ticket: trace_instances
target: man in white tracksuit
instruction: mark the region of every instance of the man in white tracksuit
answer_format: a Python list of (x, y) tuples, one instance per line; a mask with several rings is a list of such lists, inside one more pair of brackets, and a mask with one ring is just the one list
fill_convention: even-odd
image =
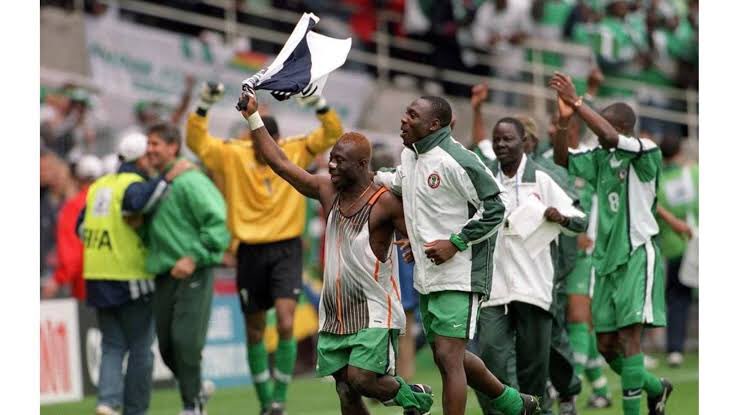
[(493, 407), (505, 414), (532, 414), (540, 412), (538, 400), (502, 384), (485, 366), (477, 356), (465, 351), (468, 340), (474, 338), (480, 303), (490, 295), (490, 276), (492, 272), (493, 236), (505, 218), (505, 194), (489, 170), (475, 154), (466, 149), (451, 136), (451, 106), (442, 97), (424, 96), (410, 104), (401, 120), (401, 135), (405, 147), (401, 155), (401, 165), (393, 172), (378, 172), (375, 179), (403, 198), (404, 214), (410, 243), (415, 260), (414, 287), (420, 294), (420, 309), (423, 326), (442, 378), (444, 415), (463, 414), (465, 410), (467, 384), (491, 399)]
[[(552, 299), (555, 270), (553, 256), (556, 252), (556, 232), (548, 245), (537, 251), (532, 250), (531, 236), (523, 235), (514, 218), (518, 209), (536, 206), (543, 211), (543, 220), (557, 225), (551, 232), (563, 231), (572, 234), (583, 232), (587, 226), (586, 216), (573, 205), (577, 205), (545, 170), (524, 154), (525, 128), (517, 118), (506, 117), (498, 121), (493, 131), (493, 148), (497, 159), (488, 164), (496, 178), (508, 195), (507, 206), (510, 214), (499, 231), (495, 247), (490, 298), (482, 304), (479, 323), (480, 328), (479, 343), (480, 356), (490, 370), (498, 374), (504, 383), (518, 387), (523, 393), (544, 396), (548, 375), (550, 344), (552, 336)], [(478, 398), (485, 414), (493, 413), (494, 406), (486, 396), (478, 394)]]

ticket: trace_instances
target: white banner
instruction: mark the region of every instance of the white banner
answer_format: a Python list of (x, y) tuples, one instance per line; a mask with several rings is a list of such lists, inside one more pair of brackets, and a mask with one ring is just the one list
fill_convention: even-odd
[(47, 300), (40, 303), (40, 399), (42, 404), (61, 402), (76, 401), (82, 399), (82, 380), (80, 356), (79, 333), (76, 299), (61, 299), (57, 300)]
[[(115, 130), (121, 130), (133, 124), (134, 104), (140, 100), (158, 100), (174, 107), (178, 103), (183, 90), (186, 75), (191, 74), (199, 80), (197, 88), (192, 95), (196, 101), (201, 81), (209, 80), (220, 81), (226, 85), (225, 98), (210, 111), (210, 129), (215, 136), (228, 137), (230, 132), (246, 123), (234, 107), (239, 97), (242, 80), (268, 64), (273, 58), (257, 53), (242, 52), (238, 53), (218, 42), (204, 42), (197, 38), (177, 34), (118, 20), (114, 17), (96, 18), (88, 17), (86, 24), (86, 35), (92, 75), (102, 92), (100, 101), (106, 121)], [(355, 128), (372, 91), (373, 79), (366, 74), (335, 70), (330, 76), (323, 95), (339, 113), (347, 130)], [(271, 113), (278, 119), (282, 136), (306, 133), (319, 125), (312, 111), (301, 107), (293, 100), (279, 103), (267, 94), (260, 95), (260, 105), (268, 106)]]

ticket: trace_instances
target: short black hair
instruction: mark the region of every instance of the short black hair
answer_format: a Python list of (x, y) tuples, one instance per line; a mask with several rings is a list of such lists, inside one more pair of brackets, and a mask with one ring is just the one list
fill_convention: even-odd
[(155, 134), (168, 144), (177, 143), (179, 147), (178, 152), (182, 144), (182, 140), (180, 132), (178, 127), (174, 123), (167, 121), (161, 121), (153, 124), (147, 128), (147, 135)]
[(617, 130), (621, 130), (628, 133), (633, 132), (636, 125), (636, 114), (630, 106), (622, 102), (618, 102), (608, 106), (601, 111), (602, 115), (608, 114), (608, 120)]
[(442, 97), (436, 96), (423, 96), (419, 98), (428, 101), (431, 105), (431, 112), (433, 117), (438, 118), (442, 127), (446, 127), (451, 123), (452, 117), (452, 110), (450, 105), (448, 101)]
[(675, 135), (668, 134), (665, 135), (660, 143), (660, 149), (662, 153), (664, 159), (671, 159), (677, 155), (680, 151), (683, 143), (681, 138)]
[(276, 119), (272, 116), (267, 115), (262, 117), (263, 124), (270, 135), (275, 139), (279, 138), (279, 128)]
[(496, 127), (501, 124), (505, 123), (513, 125), (517, 133), (522, 140), (525, 138), (526, 131), (524, 126), (517, 118), (513, 117), (504, 117), (497, 121), (495, 125)]

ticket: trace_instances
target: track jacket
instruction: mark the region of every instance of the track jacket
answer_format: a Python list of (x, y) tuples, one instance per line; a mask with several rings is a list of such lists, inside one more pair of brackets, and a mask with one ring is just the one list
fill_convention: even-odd
[[(401, 154), (401, 165), (391, 171), (376, 173), (375, 182), (384, 185), (402, 197), (405, 219), (415, 261), (414, 278), (414, 288), (421, 294), (451, 290), (480, 293), (484, 299), (490, 294), (490, 280), (493, 264), (494, 235), (505, 217), (505, 192), (477, 155), (465, 148), (453, 138), (449, 127), (444, 127), (404, 149)], [(424, 244), (439, 239), (448, 240), (454, 234), (466, 244), (468, 248), (456, 253), (449, 261), (436, 266), (424, 253)]]

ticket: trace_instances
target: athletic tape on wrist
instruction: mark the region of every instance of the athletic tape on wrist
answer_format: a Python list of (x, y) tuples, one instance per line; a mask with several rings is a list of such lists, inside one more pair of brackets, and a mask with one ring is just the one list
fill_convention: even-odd
[(452, 244), (456, 246), (459, 251), (463, 251), (467, 249), (468, 247), (467, 243), (458, 235), (456, 234), (452, 234), (449, 239)]
[(253, 114), (248, 117), (248, 121), (250, 128), (252, 131), (256, 130), (261, 127), (265, 125), (264, 124), (259, 113), (258, 112), (254, 112)]
[(212, 105), (212, 103), (208, 102), (207, 102), (201, 98), (201, 100), (200, 98), (196, 107), (202, 109), (207, 112)]

